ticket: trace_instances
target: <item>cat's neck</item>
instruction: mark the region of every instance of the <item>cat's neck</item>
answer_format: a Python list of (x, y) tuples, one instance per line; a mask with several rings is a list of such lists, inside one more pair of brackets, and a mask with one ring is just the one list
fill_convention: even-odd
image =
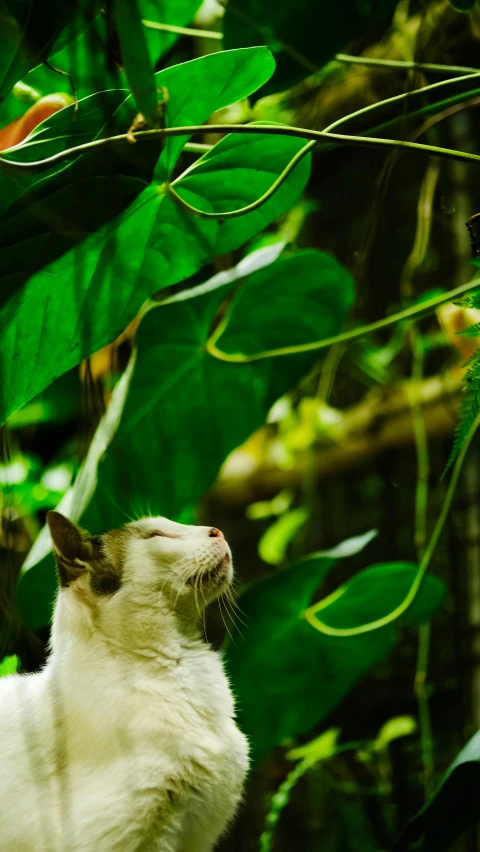
[(201, 633), (195, 614), (189, 610), (182, 610), (181, 606), (174, 610), (168, 605), (151, 607), (144, 601), (130, 600), (129, 610), (122, 624), (116, 624), (110, 619), (104, 620), (87, 606), (78, 604), (70, 591), (60, 592), (55, 609), (52, 631), (50, 661), (61, 660), (76, 669), (85, 661), (90, 667), (95, 664), (101, 667), (113, 658), (126, 664), (144, 662), (147, 668), (158, 668), (167, 670), (178, 665), (185, 656), (209, 650)]

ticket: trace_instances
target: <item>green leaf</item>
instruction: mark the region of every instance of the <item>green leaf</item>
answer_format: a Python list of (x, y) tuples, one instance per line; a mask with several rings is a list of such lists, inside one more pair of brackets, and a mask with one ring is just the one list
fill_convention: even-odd
[[(276, 276), (272, 277), (270, 269), (258, 274), (248, 287), (239, 289), (233, 298), (224, 322), (223, 330), (216, 342), (217, 348), (230, 354), (241, 353), (251, 356), (264, 351), (318, 341), (336, 334), (339, 328), (338, 318), (342, 316), (342, 324), (351, 306), (353, 297), (353, 286), (350, 274), (331, 256), (312, 250), (305, 250), (276, 264)], [(296, 276), (296, 286), (291, 285)], [(272, 305), (276, 306), (272, 317)]]
[(159, 116), (157, 90), (152, 63), (149, 54), (145, 32), (137, 0), (113, 0), (113, 14), (119, 37), (122, 56), (122, 63), (125, 69), (126, 75), (139, 112), (141, 112), (149, 124), (154, 127), (158, 124)]
[(20, 663), (20, 661), (17, 655), (5, 656), (0, 663), (0, 678), (8, 675), (15, 674), (18, 670)]
[[(271, 748), (286, 739), (307, 731), (322, 720), (343, 698), (359, 678), (376, 662), (386, 656), (395, 643), (396, 632), (394, 623), (373, 632), (349, 638), (333, 638), (317, 632), (302, 616), (318, 587), (336, 562), (333, 557), (313, 556), (272, 577), (254, 584), (241, 596), (240, 605), (248, 627), (241, 636), (237, 631), (227, 648), (227, 666), (239, 704), (239, 723), (251, 742), (257, 760)], [(337, 627), (352, 627), (368, 622), (388, 613), (403, 600), (415, 576), (416, 566), (405, 563), (387, 563), (367, 568), (342, 587), (340, 596), (334, 593), (326, 599), (321, 615), (322, 620)], [(443, 582), (428, 576), (415, 602), (405, 617), (416, 624), (428, 620), (440, 603), (443, 595)], [(290, 696), (287, 704), (284, 700), (285, 695)]]
[[(247, 49), (224, 51), (212, 54), (163, 70), (156, 75), (157, 86), (163, 86), (168, 90), (169, 96), (166, 112), (165, 127), (171, 127), (203, 124), (213, 112), (244, 98), (257, 90), (272, 74), (275, 68), (275, 62), (269, 50), (263, 47), (252, 47)], [(167, 137), (157, 173), (158, 179), (163, 182), (172, 172), (181, 150), (190, 137)]]
[[(127, 514), (148, 511), (175, 517), (185, 506), (195, 502), (211, 484), (226, 456), (263, 423), (272, 403), (295, 383), (313, 362), (316, 356), (295, 356), (248, 365), (231, 365), (212, 357), (205, 348), (217, 312), (231, 288), (229, 284), (200, 293), (195, 299), (171, 302), (151, 311), (142, 322), (138, 336), (139, 358), (123, 418), (116, 440), (103, 464), (105, 472), (100, 481), (101, 486), (113, 494)], [(235, 329), (243, 329), (254, 347), (269, 343), (272, 325), (282, 327), (284, 343), (310, 338), (314, 326), (319, 337), (343, 326), (353, 299), (353, 285), (350, 275), (334, 260), (321, 252), (305, 251), (288, 258), (282, 258), (250, 275), (233, 298), (230, 321)], [(156, 447), (162, 472), (160, 483), (152, 473), (152, 457), (142, 451), (145, 446)], [(296, 323), (292, 323), (292, 298), (296, 306)], [(328, 278), (330, 290), (324, 286), (324, 276)], [(308, 310), (298, 310), (303, 304)]]
[(478, 790), (480, 782), (480, 732), (477, 732), (466, 745), (448, 769), (438, 790), (417, 815), (413, 818), (392, 848), (392, 852), (402, 852), (423, 836), (422, 852), (443, 852), (451, 848), (456, 839), (472, 826), (480, 822), (480, 814), (478, 800)]
[[(175, 190), (183, 197), (185, 188), (206, 199), (215, 211), (222, 212), (246, 206), (261, 197), (271, 186), (289, 162), (305, 144), (304, 140), (286, 137), (260, 136), (251, 137), (231, 134), (222, 139), (218, 144), (203, 156), (174, 183)], [(215, 248), (218, 254), (226, 254), (246, 242), (270, 223), (288, 210), (303, 190), (309, 178), (311, 166), (311, 155), (307, 155), (296, 167), (272, 198), (252, 213), (230, 220), (222, 221)]]
[[(190, 276), (212, 257), (216, 223), (191, 221), (186, 229), (183, 215), (172, 201), (159, 193), (155, 187), (148, 187), (122, 216), (107, 225), (24, 282), (32, 263), (39, 262), (50, 250), (57, 251), (85, 233), (57, 232), (53, 244), (49, 236), (40, 235), (3, 251), (6, 270), (3, 280), (4, 294), (14, 293), (0, 311), (0, 361), (2, 376), (0, 391), (0, 421), (41, 391), (52, 381), (93, 352), (113, 341), (135, 316), (143, 303), (153, 292)], [(71, 197), (76, 192), (80, 205), (94, 205), (97, 198), (125, 200), (138, 192), (140, 181), (132, 178), (101, 178), (97, 177), (67, 188), (64, 194), (65, 212), (71, 211)], [(13, 253), (12, 266), (23, 263), (26, 272), (8, 276), (8, 263)], [(72, 311), (72, 304), (78, 305), (78, 310)]]
[(349, 42), (370, 32), (375, 36), (379, 24), (388, 23), (397, 4), (395, 0), (347, 0), (341, 3), (313, 4), (307, 0), (265, 0), (261, 4), (254, 0), (234, 0), (227, 5), (224, 20), (224, 43), (226, 48), (263, 44), (268, 45), (274, 54), (277, 62), (277, 70), (270, 84), (264, 88), (262, 94), (284, 89), (317, 70), (334, 57), (336, 53), (347, 48)]
[[(137, 354), (134, 352), (124, 373), (114, 389), (109, 407), (99, 423), (85, 459), (71, 488), (67, 491), (56, 508), (73, 521), (79, 521), (96, 490), (99, 461), (112, 441), (122, 414), (130, 384)], [(51, 551), (51, 539), (47, 526), (44, 526), (25, 560), (17, 589), (17, 600), (19, 612), (25, 622), (31, 625), (32, 629), (37, 629), (49, 621), (57, 587), (56, 573), (48, 556)]]
[[(90, 20), (95, 16), (99, 4), (89, 0), (74, 3), (70, 0), (31, 0), (31, 2), (11, 2), (0, 0), (0, 20), (2, 28), (2, 40), (0, 50), (0, 103), (6, 97), (16, 82), (22, 78), (29, 70), (47, 59), (57, 45), (61, 45), (59, 38), (69, 22), (76, 18)], [(78, 27), (74, 24), (70, 32), (73, 37)], [(65, 34), (63, 44), (69, 39)]]
[[(263, 423), (272, 403), (296, 382), (313, 363), (316, 354), (263, 361), (250, 366), (228, 364), (211, 356), (205, 347), (218, 311), (238, 278), (278, 252), (278, 247), (270, 247), (246, 257), (235, 273), (225, 273), (190, 292), (182, 293), (151, 309), (142, 321), (137, 335), (138, 359), (121, 423), (108, 452), (99, 465), (97, 493), (83, 518), (84, 525), (93, 532), (110, 528), (124, 522), (124, 515), (157, 514), (179, 517), (186, 507), (193, 504), (211, 484), (227, 454)], [(315, 312), (320, 328), (325, 315), (332, 311), (332, 305), (324, 302), (321, 281), (327, 259), (329, 268), (332, 261), (320, 252), (307, 252), (310, 281), (300, 279), (307, 273), (303, 253), (294, 258), (281, 259), (251, 274), (243, 284), (245, 289), (254, 288), (266, 304), (271, 282), (277, 283), (279, 300), (275, 304), (275, 319), (285, 325), (282, 306), (291, 304), (279, 297), (287, 289), (294, 291), (298, 303), (316, 282), (320, 295), (310, 310)], [(30, 595), (35, 612), (26, 615), (25, 619), (48, 620), (53, 582), (48, 583), (44, 576), (41, 583), (34, 580), (35, 594)], [(342, 326), (353, 298), (352, 281), (338, 263), (338, 278), (332, 285), (347, 292), (343, 300), (337, 299), (334, 320), (338, 329)], [(29, 557), (30, 574), (38, 574), (34, 558)], [(256, 331), (261, 346), (264, 331), (260, 325)]]

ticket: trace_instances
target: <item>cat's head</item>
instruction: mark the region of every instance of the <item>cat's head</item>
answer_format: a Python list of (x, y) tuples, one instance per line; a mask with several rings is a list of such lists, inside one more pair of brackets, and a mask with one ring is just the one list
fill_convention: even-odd
[(127, 608), (132, 601), (154, 608), (158, 602), (173, 608), (180, 607), (184, 612), (201, 610), (205, 605), (226, 591), (233, 578), (233, 569), (230, 549), (222, 533), (214, 527), (185, 525), (160, 517), (147, 517), (101, 535), (91, 536), (58, 512), (50, 511), (47, 516), (57, 567), (60, 589), (73, 591), (75, 597), (99, 610)]

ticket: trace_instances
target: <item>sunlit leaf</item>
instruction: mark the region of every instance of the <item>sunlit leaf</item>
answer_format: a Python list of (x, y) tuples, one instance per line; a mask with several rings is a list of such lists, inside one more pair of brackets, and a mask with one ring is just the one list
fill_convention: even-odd
[[(165, 69), (156, 75), (157, 86), (165, 86), (169, 94), (165, 117), (165, 127), (185, 126), (201, 124), (215, 111), (242, 99), (258, 89), (272, 74), (275, 68), (275, 63), (269, 49), (261, 47), (252, 47), (248, 49), (232, 50), (215, 53)], [(183, 146), (189, 137), (167, 137), (165, 144), (165, 148), (159, 163), (158, 174), (159, 180), (164, 180), (172, 171)]]

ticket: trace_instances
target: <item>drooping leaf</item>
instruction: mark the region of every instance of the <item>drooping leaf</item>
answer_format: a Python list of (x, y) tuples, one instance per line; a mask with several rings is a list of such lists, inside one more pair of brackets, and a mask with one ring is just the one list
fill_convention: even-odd
[[(163, 70), (156, 75), (157, 86), (165, 87), (169, 94), (165, 117), (165, 127), (176, 127), (202, 124), (213, 112), (244, 98), (257, 90), (274, 73), (275, 63), (269, 49), (260, 47), (253, 47), (248, 49), (232, 50), (215, 53)], [(181, 137), (167, 137), (157, 172), (158, 180), (163, 181), (171, 174), (183, 146), (188, 140), (189, 136)]]
[(401, 836), (394, 845), (391, 852), (403, 852), (416, 842), (423, 836), (422, 852), (446, 852), (467, 829), (480, 821), (478, 802), (478, 791), (480, 783), (480, 732), (477, 732), (461, 751), (449, 768), (439, 788), (419, 813), (410, 822)]
[(122, 56), (122, 62), (137, 108), (151, 126), (155, 127), (159, 121), (158, 99), (153, 67), (148, 49), (144, 26), (142, 22), (138, 0), (113, 0), (113, 14), (119, 37)]
[[(182, 197), (185, 189), (207, 199), (213, 210), (221, 212), (244, 207), (261, 197), (271, 186), (289, 162), (306, 143), (302, 140), (279, 136), (246, 136), (231, 134), (223, 139), (212, 149), (201, 158), (175, 182), (174, 188)], [(309, 177), (312, 157), (308, 154), (295, 168), (284, 183), (269, 200), (256, 210), (242, 217), (222, 221), (215, 248), (218, 254), (225, 254), (243, 244), (291, 207), (294, 201), (304, 189)]]
[[(288, 390), (313, 363), (315, 355), (291, 356), (277, 361), (269, 360), (246, 366), (226, 363), (210, 355), (205, 347), (218, 310), (233, 287), (236, 275), (225, 273), (192, 292), (181, 293), (149, 311), (142, 321), (137, 335), (138, 359), (120, 426), (107, 454), (99, 466), (97, 492), (81, 521), (93, 532), (108, 529), (124, 522), (124, 516), (149, 513), (180, 517), (185, 508), (194, 504), (212, 482), (226, 456), (263, 422), (273, 401)], [(298, 301), (303, 300), (317, 286), (319, 294), (314, 306), (320, 330), (327, 314), (331, 324), (340, 330), (354, 297), (350, 275), (337, 263), (337, 280), (332, 283), (337, 295), (326, 302), (320, 284), (325, 268), (330, 276), (332, 259), (319, 252), (300, 253), (295, 257), (280, 259), (255, 272), (255, 261), (275, 257), (277, 247), (268, 247), (245, 259), (239, 273), (253, 272), (242, 286), (254, 288), (268, 311), (268, 294), (272, 280), (277, 282), (279, 299), (276, 320), (285, 325), (284, 306), (290, 303), (279, 298), (287, 289), (294, 290)], [(53, 582), (43, 576), (41, 584), (33, 578), (36, 625), (49, 619)], [(29, 557), (27, 575), (50, 571), (54, 578), (53, 564), (37, 563)], [(296, 312), (306, 337), (311, 334), (311, 318)], [(255, 326), (258, 345), (262, 345), (262, 325)], [(248, 314), (242, 320), (248, 324)]]
[[(240, 603), (247, 628), (235, 633), (227, 648), (227, 666), (239, 704), (239, 722), (250, 741), (257, 759), (283, 740), (307, 731), (322, 720), (342, 699), (361, 676), (376, 662), (385, 657), (394, 645), (396, 632), (394, 624), (353, 637), (341, 638), (327, 636), (315, 630), (303, 617), (303, 613), (310, 604), (313, 595), (336, 562), (332, 557), (314, 556), (300, 561), (290, 568), (253, 585), (241, 596)], [(344, 586), (340, 595), (331, 595), (321, 612), (322, 621), (336, 627), (353, 627), (371, 621), (392, 611), (404, 598), (415, 576), (416, 566), (405, 563), (388, 563), (365, 569)], [(420, 623), (429, 619), (443, 597), (443, 583), (434, 577), (428, 577), (415, 602), (407, 614), (409, 622)], [(288, 704), (282, 699), (289, 695)]]
[(396, 5), (396, 0), (349, 0), (343, 3), (313, 4), (307, 0), (283, 0), (279, 3), (274, 0), (265, 0), (261, 4), (254, 0), (234, 0), (227, 5), (224, 21), (225, 47), (229, 48), (259, 44), (267, 44), (274, 54), (277, 62), (277, 70), (270, 84), (262, 92), (281, 91), (317, 70), (334, 57), (335, 53), (346, 49), (350, 41), (366, 34), (369, 29), (374, 33), (379, 24), (388, 24)]
[[(79, 521), (96, 489), (99, 460), (107, 449), (113, 438), (122, 414), (130, 384), (137, 354), (133, 353), (125, 372), (114, 389), (109, 407), (99, 423), (85, 460), (79, 471), (74, 483), (65, 494), (56, 508), (73, 521)], [(19, 611), (24, 620), (35, 629), (48, 622), (51, 612), (51, 605), (54, 599), (57, 585), (55, 572), (47, 557), (51, 550), (51, 540), (48, 527), (44, 526), (31, 549), (23, 566), (17, 592)], [(35, 571), (28, 570), (35, 565)]]

